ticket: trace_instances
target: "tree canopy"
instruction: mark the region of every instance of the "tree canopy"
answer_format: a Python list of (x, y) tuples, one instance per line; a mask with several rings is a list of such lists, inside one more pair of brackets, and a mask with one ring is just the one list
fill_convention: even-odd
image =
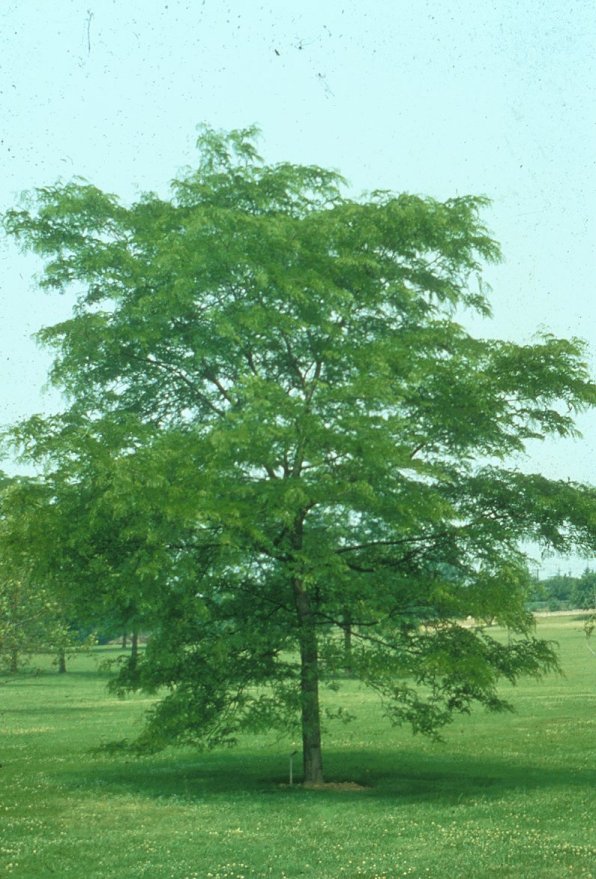
[(0, 471), (0, 667), (5, 666), (10, 672), (16, 672), (34, 654), (46, 651), (55, 653), (60, 671), (66, 671), (66, 655), (91, 644), (91, 639), (86, 639), (77, 628), (72, 602), (65, 593), (54, 589), (50, 578), (45, 577), (40, 581), (35, 579), (34, 571), (38, 566), (32, 563), (31, 542), (33, 521), (39, 522), (39, 517), (30, 506), (38, 504), (39, 494), (35, 480), (24, 477), (8, 477)]
[[(464, 309), (491, 315), (481, 269), (500, 255), (481, 218), (487, 200), (467, 195), (446, 201), (381, 191), (359, 199), (347, 197), (341, 176), (318, 167), (266, 163), (257, 155), (254, 129), (221, 134), (205, 128), (198, 142), (199, 164), (173, 181), (169, 200), (148, 192), (130, 207), (82, 180), (39, 189), (24, 208), (6, 212), (6, 231), (44, 258), (43, 289), (78, 291), (78, 301), (71, 319), (41, 331), (38, 338), (56, 353), (51, 378), (66, 395), (65, 411), (51, 418), (34, 417), (12, 428), (11, 439), (26, 459), (42, 465), (44, 501), (32, 513), (31, 555), (39, 575), (59, 578), (91, 605), (133, 607), (151, 635), (143, 656), (119, 674), (118, 686), (160, 693), (139, 743), (151, 748), (178, 741), (204, 744), (232, 740), (239, 730), (302, 725), (305, 780), (323, 779), (319, 687), (346, 669), (379, 692), (390, 719), (431, 735), (475, 702), (497, 711), (507, 706), (497, 684), (556, 668), (554, 647), (536, 638), (524, 602), (530, 583), (522, 541), (561, 552), (593, 550), (596, 535), (595, 492), (591, 487), (523, 472), (510, 463), (530, 439), (575, 435), (574, 415), (596, 401), (582, 342), (543, 335), (529, 345), (472, 337), (461, 324)], [(495, 620), (511, 632), (506, 642), (491, 636), (484, 620)]]
[(588, 610), (596, 608), (596, 572), (587, 567), (580, 576), (558, 573), (541, 580), (536, 580), (529, 596), (531, 606), (537, 609), (544, 608), (551, 610), (583, 609)]

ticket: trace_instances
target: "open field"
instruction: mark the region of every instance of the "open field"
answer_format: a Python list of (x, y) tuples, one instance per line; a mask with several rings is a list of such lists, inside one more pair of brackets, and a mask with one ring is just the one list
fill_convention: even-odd
[(481, 712), (459, 719), (447, 730), (444, 744), (433, 744), (387, 726), (375, 698), (349, 682), (326, 698), (358, 712), (358, 720), (348, 725), (330, 722), (325, 739), (326, 773), (330, 781), (359, 783), (363, 789), (309, 790), (288, 786), (288, 757), (296, 743), (271, 737), (246, 737), (237, 749), (198, 754), (188, 750), (139, 759), (90, 752), (102, 742), (134, 735), (147, 702), (140, 698), (119, 701), (105, 691), (106, 674), (97, 669), (106, 649), (75, 659), (67, 676), (49, 672), (0, 677), (0, 876), (27, 879), (54, 877), (78, 879), (299, 879), (395, 879), (399, 877), (555, 879), (596, 876), (596, 657), (587, 648), (580, 618), (568, 615), (541, 620), (539, 634), (559, 640), (565, 676), (520, 684), (511, 694), (517, 713), (495, 716)]

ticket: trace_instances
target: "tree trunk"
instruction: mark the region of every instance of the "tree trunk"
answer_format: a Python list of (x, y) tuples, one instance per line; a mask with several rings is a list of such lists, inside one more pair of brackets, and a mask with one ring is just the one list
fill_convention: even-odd
[(300, 580), (296, 579), (294, 583), (294, 594), (299, 625), (299, 640), (301, 664), (301, 701), (304, 783), (314, 784), (323, 782), (320, 715), (318, 684), (319, 671), (318, 666), (318, 648), (311, 596), (304, 589)]
[(127, 633), (124, 633), (122, 636), (121, 648), (124, 649), (126, 649), (127, 645)]
[(18, 673), (18, 651), (16, 648), (12, 648), (10, 654), (10, 664), (9, 668), (11, 673)]
[(66, 654), (64, 649), (60, 649), (58, 653), (58, 673), (63, 674), (67, 672), (66, 663)]
[(134, 627), (131, 637), (131, 649), (130, 664), (133, 669), (136, 669), (137, 665), (138, 657), (138, 630)]
[(352, 617), (349, 609), (344, 609), (343, 616), (342, 627), (344, 635), (344, 671), (349, 674), (352, 672)]

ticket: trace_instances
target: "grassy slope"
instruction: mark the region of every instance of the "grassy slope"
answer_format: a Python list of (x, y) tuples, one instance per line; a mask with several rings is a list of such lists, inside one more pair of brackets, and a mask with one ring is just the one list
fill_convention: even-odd
[(540, 634), (560, 641), (566, 677), (522, 684), (511, 694), (517, 710), (514, 715), (490, 716), (482, 712), (459, 720), (447, 731), (445, 745), (431, 744), (385, 724), (375, 698), (349, 684), (331, 698), (358, 710), (359, 720), (347, 726), (331, 723), (325, 739), (327, 778), (360, 782), (367, 789), (310, 791), (285, 785), (292, 741), (249, 737), (236, 750), (211, 753), (173, 752), (141, 760), (93, 755), (88, 750), (102, 741), (134, 735), (144, 706), (143, 699), (120, 701), (107, 695), (96, 657), (78, 658), (68, 675), (44, 674), (1, 677), (0, 874), (21, 879), (53, 877), (96, 879), (255, 879), (259, 877), (330, 879), (421, 877), (448, 879), (503, 877), (547, 879), (596, 876), (594, 775), (596, 658), (586, 649), (581, 623), (570, 616), (541, 623)]

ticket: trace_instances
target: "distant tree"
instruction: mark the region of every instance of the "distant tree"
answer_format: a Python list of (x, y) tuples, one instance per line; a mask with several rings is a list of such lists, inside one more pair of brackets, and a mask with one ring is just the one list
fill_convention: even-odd
[(586, 568), (580, 577), (576, 579), (574, 586), (573, 597), (574, 607), (582, 609), (596, 609), (596, 571)]
[(567, 608), (590, 609), (596, 606), (596, 573), (587, 568), (580, 577), (560, 573), (544, 579), (535, 581), (529, 596), (530, 602), (548, 604), (550, 609), (556, 609)]
[(557, 574), (547, 578), (542, 583), (542, 587), (545, 598), (549, 605), (550, 609), (555, 610), (565, 606), (573, 604), (574, 595), (576, 580), (569, 574), (565, 574), (557, 573)]
[(59, 673), (66, 673), (66, 660), (68, 655), (93, 642), (92, 636), (81, 636), (77, 621), (73, 615), (73, 607), (65, 592), (54, 588), (50, 576), (46, 581), (37, 578), (33, 568), (41, 569), (33, 563), (30, 523), (38, 520), (35, 509), (27, 505), (38, 501), (33, 492), (35, 485), (33, 480), (21, 478), (11, 479), (0, 473), (0, 662), (12, 672), (17, 672), (35, 653), (48, 652), (54, 653)]
[(42, 638), (45, 633), (44, 620), (47, 615), (47, 609), (42, 596), (23, 582), (18, 580), (4, 578), (0, 579), (0, 663), (11, 672), (17, 673), (25, 657), (39, 649)]
[[(582, 343), (546, 335), (529, 345), (474, 338), (460, 324), (463, 309), (490, 314), (479, 271), (500, 252), (479, 218), (487, 200), (464, 196), (445, 201), (377, 191), (362, 201), (344, 196), (339, 175), (314, 166), (267, 165), (256, 155), (252, 130), (221, 135), (205, 129), (199, 140), (200, 164), (174, 181), (170, 201), (149, 193), (129, 207), (83, 181), (39, 189), (27, 207), (5, 215), (6, 230), (47, 262), (42, 288), (80, 292), (73, 317), (38, 334), (55, 352), (52, 380), (66, 393), (70, 408), (53, 419), (35, 418), (15, 427), (11, 437), (26, 459), (44, 465), (46, 498), (37, 511), (36, 565), (49, 565), (82, 593), (118, 607), (128, 591), (151, 624), (151, 639), (137, 664), (121, 671), (119, 687), (162, 692), (140, 742), (155, 747), (177, 742), (204, 744), (232, 740), (239, 730), (301, 725), (305, 781), (323, 780), (319, 686), (349, 670), (381, 695), (390, 719), (431, 735), (475, 702), (495, 711), (507, 707), (497, 683), (556, 668), (555, 648), (536, 637), (525, 604), (530, 582), (521, 540), (563, 552), (595, 546), (595, 491), (590, 487), (521, 472), (506, 463), (531, 439), (575, 435), (574, 414), (596, 401)], [(459, 624), (469, 614), (507, 627), (507, 640)]]
[(65, 617), (56, 598), (49, 589), (39, 586), (25, 573), (19, 578), (6, 573), (5, 566), (0, 563), (0, 665), (12, 672), (17, 672), (36, 654), (49, 652), (54, 654), (59, 673), (66, 672), (66, 660), (69, 653), (75, 652), (85, 644), (89, 644), (89, 639), (81, 639), (78, 633)]

